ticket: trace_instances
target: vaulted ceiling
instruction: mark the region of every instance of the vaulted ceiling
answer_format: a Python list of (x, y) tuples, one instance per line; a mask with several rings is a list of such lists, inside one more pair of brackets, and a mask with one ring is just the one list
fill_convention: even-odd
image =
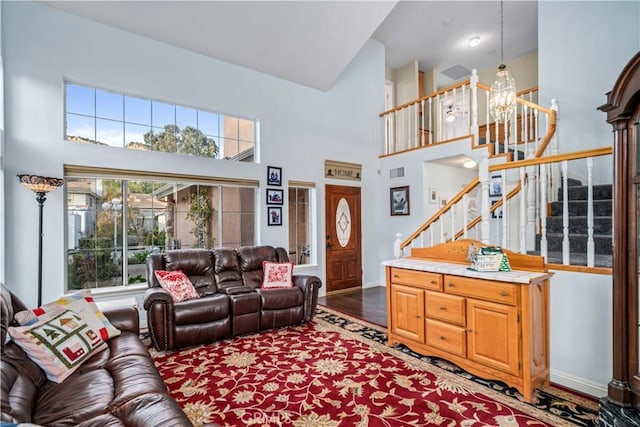
[[(481, 69), (500, 64), (500, 3), (496, 1), (190, 1), (45, 1), (44, 4), (108, 25), (228, 62), (321, 90), (328, 90), (365, 43), (372, 38), (385, 44), (387, 65), (395, 68), (417, 59), (422, 70), (434, 69), (442, 71), (456, 65)], [(506, 1), (504, 6), (505, 61), (537, 49), (537, 1)], [(471, 49), (467, 42), (471, 36), (481, 36), (480, 45)], [(441, 81), (448, 83), (444, 74)]]

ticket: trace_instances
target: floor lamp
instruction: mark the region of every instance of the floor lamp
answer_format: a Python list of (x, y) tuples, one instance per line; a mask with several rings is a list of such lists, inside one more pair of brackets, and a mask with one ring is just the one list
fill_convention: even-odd
[(21, 174), (17, 176), (21, 183), (36, 194), (36, 198), (39, 208), (39, 241), (38, 264), (38, 307), (42, 306), (42, 269), (43, 247), (43, 208), (47, 193), (56, 189), (64, 184), (64, 180), (59, 178), (46, 177), (34, 175)]

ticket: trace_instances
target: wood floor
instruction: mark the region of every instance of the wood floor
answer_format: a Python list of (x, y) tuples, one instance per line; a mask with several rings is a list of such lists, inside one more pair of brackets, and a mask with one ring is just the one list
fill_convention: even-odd
[(387, 326), (386, 297), (386, 287), (379, 286), (377, 287), (367, 288), (320, 297), (318, 299), (318, 304), (382, 326)]

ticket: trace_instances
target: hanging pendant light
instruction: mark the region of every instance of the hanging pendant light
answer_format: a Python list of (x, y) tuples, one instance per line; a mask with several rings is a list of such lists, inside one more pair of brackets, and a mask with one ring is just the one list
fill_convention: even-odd
[(500, 4), (501, 22), (500, 20), (501, 34), (501, 64), (498, 68), (496, 78), (491, 86), (490, 91), (489, 107), (493, 117), (496, 122), (503, 122), (507, 121), (513, 109), (516, 95), (516, 84), (515, 80), (507, 69), (504, 63), (504, 51), (503, 47), (504, 43), (503, 30), (503, 0), (501, 0)]

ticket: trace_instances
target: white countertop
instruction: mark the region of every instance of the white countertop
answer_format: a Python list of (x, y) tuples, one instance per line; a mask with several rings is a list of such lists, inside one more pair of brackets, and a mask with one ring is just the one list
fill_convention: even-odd
[(506, 272), (482, 272), (469, 269), (468, 265), (408, 258), (400, 258), (391, 260), (383, 261), (381, 265), (392, 267), (429, 272), (448, 274), (467, 277), (506, 282), (527, 284), (541, 280), (546, 277), (550, 277), (551, 273), (532, 272), (519, 270), (514, 270)]

